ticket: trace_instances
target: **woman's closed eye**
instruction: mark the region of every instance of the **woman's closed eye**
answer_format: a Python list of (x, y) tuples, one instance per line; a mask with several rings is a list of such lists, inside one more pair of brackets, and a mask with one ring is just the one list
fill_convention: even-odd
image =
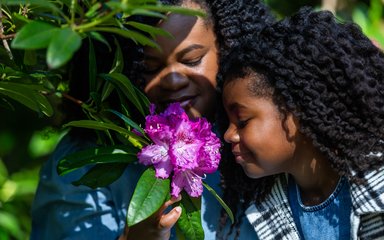
[(148, 62), (144, 62), (143, 64), (142, 62), (141, 69), (143, 73), (144, 74), (148, 75), (155, 74), (159, 71), (160, 71), (160, 70), (162, 66), (160, 64)]
[(197, 66), (202, 62), (203, 56), (202, 56), (195, 58), (191, 59), (187, 59), (181, 60), (181, 64), (182, 63), (185, 65), (192, 67)]

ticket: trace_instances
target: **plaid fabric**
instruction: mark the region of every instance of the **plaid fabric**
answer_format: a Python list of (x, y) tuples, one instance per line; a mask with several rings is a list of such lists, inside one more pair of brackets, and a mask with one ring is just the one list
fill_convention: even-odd
[[(351, 215), (351, 229), (352, 239), (356, 240), (359, 239), (363, 240), (370, 239), (384, 239), (384, 169), (380, 169), (367, 174), (365, 178), (368, 181), (363, 185), (351, 184), (351, 192), (353, 209)], [(295, 224), (288, 200), (288, 187), (286, 175), (281, 175), (276, 181), (271, 192), (264, 202), (258, 205), (254, 204), (249, 207), (246, 211), (247, 218), (253, 226), (259, 238), (263, 240), (293, 240), (300, 239), (299, 233)]]

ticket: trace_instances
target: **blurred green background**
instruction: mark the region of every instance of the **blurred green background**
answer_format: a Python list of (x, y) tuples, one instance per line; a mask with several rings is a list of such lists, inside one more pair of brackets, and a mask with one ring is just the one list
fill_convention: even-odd
[[(56, 115), (50, 118), (38, 115), (38, 114), (15, 102), (10, 102), (11, 104), (0, 105), (0, 240), (7, 239), (28, 239), (31, 225), (30, 212), (31, 205), (37, 185), (39, 168), (53, 150), (61, 136), (63, 135), (63, 131), (53, 127), (60, 117)], [(353, 21), (359, 24), (365, 33), (384, 50), (384, 23), (383, 10), (384, 0), (326, 0), (322, 1), (306, 0), (295, 1), (277, 0), (267, 0), (266, 2), (273, 10), (279, 18), (290, 15), (302, 6), (307, 5), (313, 6), (320, 9), (326, 9), (335, 13), (340, 19), (344, 20)]]

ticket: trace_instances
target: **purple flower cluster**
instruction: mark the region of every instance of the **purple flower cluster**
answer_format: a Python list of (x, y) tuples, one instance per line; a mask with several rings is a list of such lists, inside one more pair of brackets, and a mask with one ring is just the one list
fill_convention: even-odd
[(138, 154), (139, 162), (145, 165), (154, 165), (157, 178), (167, 178), (172, 175), (171, 191), (171, 195), (177, 197), (183, 189), (192, 197), (200, 197), (203, 191), (202, 179), (206, 173), (212, 173), (216, 171), (218, 167), (220, 159), (220, 148), (221, 144), (219, 139), (211, 130), (211, 125), (206, 119), (202, 118), (191, 120), (178, 103), (172, 103), (162, 114), (154, 115), (154, 105), (151, 106), (151, 114), (146, 117), (146, 122), (145, 131), (154, 143), (145, 147)]

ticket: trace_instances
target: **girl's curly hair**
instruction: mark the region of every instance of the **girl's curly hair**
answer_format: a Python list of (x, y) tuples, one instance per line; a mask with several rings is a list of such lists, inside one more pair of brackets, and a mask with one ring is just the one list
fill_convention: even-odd
[[(219, 50), (220, 65), (225, 62), (229, 54), (243, 42), (252, 39), (253, 34), (259, 32), (266, 26), (275, 22), (275, 18), (268, 7), (258, 0), (214, 0), (207, 1), (209, 6), (214, 23), (214, 29)], [(259, 185), (265, 185), (265, 180), (252, 179), (246, 176), (242, 168), (235, 161), (228, 144), (224, 144), (221, 163), (220, 162), (221, 183), (223, 190), (223, 199), (231, 209), (236, 217), (234, 223), (231, 227), (229, 232), (224, 233), (223, 230), (228, 218), (228, 216), (223, 209), (220, 221), (220, 226), (217, 236), (218, 239), (227, 239), (235, 230), (235, 240), (239, 237), (241, 225), (245, 210), (256, 195), (264, 193), (262, 192), (258, 193), (254, 192), (255, 187)], [(221, 133), (224, 129), (219, 128), (228, 126), (228, 122), (221, 104), (218, 108), (218, 117), (216, 121)], [(223, 74), (219, 71), (217, 78), (218, 86), (222, 85)], [(218, 88), (218, 92), (219, 102), (221, 102), (221, 88)]]
[[(254, 35), (253, 39), (242, 43), (240, 47), (230, 53), (220, 67), (227, 82), (239, 77), (249, 76), (249, 70), (265, 76), (262, 85), (258, 79), (257, 88), (273, 88), (272, 98), (280, 108), (292, 113), (299, 120), (301, 133), (311, 139), (314, 146), (328, 158), (332, 166), (339, 174), (359, 183), (364, 183), (363, 177), (368, 172), (384, 165), (384, 55), (361, 30), (356, 24), (338, 22), (330, 12), (326, 11), (316, 12), (306, 7), (291, 17), (269, 26)], [(268, 194), (273, 183), (270, 179), (266, 185), (257, 185), (252, 189), (238, 188), (242, 195), (249, 195), (256, 192), (264, 194), (255, 195), (255, 201), (262, 201), (266, 193)], [(255, 85), (249, 89), (256, 95)], [(233, 181), (234, 177), (225, 177), (229, 181)], [(257, 84), (251, 77), (250, 84)]]

